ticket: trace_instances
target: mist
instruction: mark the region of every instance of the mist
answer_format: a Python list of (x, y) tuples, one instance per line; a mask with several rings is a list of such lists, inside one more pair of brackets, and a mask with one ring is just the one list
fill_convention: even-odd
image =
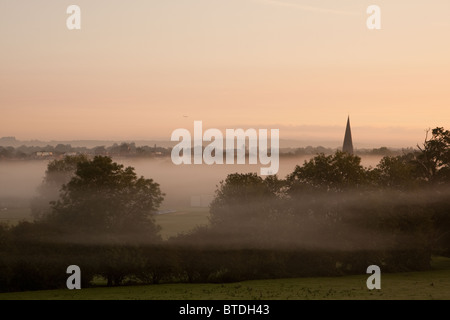
[[(9, 229), (0, 224), (0, 233), (9, 234), (11, 247), (6, 254), (19, 260), (11, 259), (10, 270), (16, 270), (18, 265), (29, 258), (27, 252), (34, 252), (29, 268), (43, 273), (42, 279), (55, 279), (54, 283), (40, 283), (39, 288), (59, 287), (57, 271), (46, 269), (46, 260), (58, 261), (58, 270), (76, 260), (87, 276), (87, 282), (97, 274), (107, 279), (109, 285), (121, 285), (126, 278), (138, 279), (139, 283), (180, 282), (224, 282), (266, 278), (277, 278), (358, 274), (369, 265), (381, 265), (386, 272), (427, 270), (430, 266), (432, 242), (448, 231), (437, 223), (447, 211), (448, 190), (431, 188), (418, 188), (411, 192), (371, 186), (366, 193), (364, 185), (340, 189), (324, 188), (292, 179), (297, 165), (301, 166), (314, 156), (296, 157), (281, 157), (278, 177), (287, 181), (257, 175), (259, 165), (206, 165), (176, 166), (167, 158), (148, 159), (95, 157), (92, 161), (111, 161), (135, 168), (136, 174), (159, 184), (160, 189), (165, 195), (161, 206), (145, 210), (145, 219), (136, 220), (126, 205), (145, 204), (149, 195), (138, 198), (121, 198), (123, 186), (115, 189), (108, 184), (110, 176), (92, 175), (91, 161), (78, 162), (79, 172), (77, 176), (85, 182), (71, 195), (68, 207), (64, 207), (64, 199), (54, 207), (55, 214), (33, 223), (23, 222)], [(42, 182), (49, 161), (0, 162), (1, 170), (0, 208), (7, 206), (8, 211), (0, 210), (0, 219), (15, 212), (8, 207), (21, 206), (30, 208), (30, 200), (38, 194), (36, 189)], [(162, 213), (182, 211), (189, 207), (194, 210), (209, 210), (210, 224), (180, 232), (167, 240), (161, 237), (157, 226), (147, 216), (156, 208)], [(361, 166), (368, 168), (376, 166), (382, 156), (362, 156)], [(25, 278), (8, 290), (24, 290), (29, 284)], [(331, 173), (325, 170), (327, 176), (319, 178), (334, 183)], [(174, 216), (173, 223), (184, 224)], [(79, 199), (84, 199), (81, 206), (76, 206)], [(441, 249), (438, 245), (432, 248), (437, 252)], [(124, 199), (127, 204), (120, 206)]]
[[(181, 207), (192, 206), (201, 206), (206, 207), (212, 199), (217, 185), (231, 173), (242, 173), (259, 172), (260, 165), (236, 165), (208, 165), (204, 164), (187, 166), (181, 165), (174, 165), (169, 158), (150, 159), (146, 158), (113, 158), (117, 163), (133, 167), (138, 176), (142, 176), (151, 179), (160, 184), (161, 190), (166, 194), (160, 210), (175, 210)], [(49, 160), (33, 160), (29, 161), (0, 161), (0, 201), (7, 199), (22, 199), (23, 205), (27, 205), (27, 201), (36, 195), (36, 189), (42, 183)], [(280, 168), (277, 176), (283, 178), (294, 170), (296, 165), (302, 165), (305, 160), (309, 160), (312, 156), (286, 157), (280, 157)], [(382, 156), (362, 156), (362, 165), (375, 167)]]
[(4, 161), (0, 163), (0, 198), (30, 198), (34, 196), (36, 192), (36, 189), (41, 182), (45, 174), (48, 162), (46, 161)]

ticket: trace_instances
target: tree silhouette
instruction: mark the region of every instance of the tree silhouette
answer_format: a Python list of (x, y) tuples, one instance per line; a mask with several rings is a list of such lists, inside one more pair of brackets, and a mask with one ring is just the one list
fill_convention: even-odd
[(31, 204), (31, 208), (33, 217), (38, 220), (43, 218), (51, 212), (51, 207), (50, 202), (58, 200), (60, 190), (64, 184), (68, 183), (75, 173), (78, 163), (87, 161), (87, 157), (83, 155), (78, 155), (76, 156), (67, 156), (60, 160), (54, 160), (48, 163), (44, 178), (41, 184), (37, 189), (37, 196), (32, 199)]
[(132, 167), (127, 167), (113, 162), (111, 158), (103, 156), (96, 156), (91, 160), (78, 163), (75, 175), (62, 189), (59, 200), (53, 204), (53, 212), (51, 220), (79, 231), (97, 234), (103, 233), (118, 234), (144, 235), (148, 238), (158, 238), (157, 234), (159, 230), (153, 220), (152, 214), (159, 206), (163, 200), (164, 195), (161, 191), (159, 185), (152, 180), (137, 176)]
[(417, 160), (420, 168), (425, 179), (430, 182), (439, 184), (449, 182), (450, 178), (450, 132), (441, 127), (437, 127), (431, 131), (431, 138), (428, 139), (428, 132), (423, 146), (417, 146), (421, 152)]
[(305, 189), (317, 191), (342, 191), (357, 188), (363, 185), (367, 182), (367, 173), (361, 163), (361, 158), (354, 155), (342, 152), (336, 152), (335, 154), (327, 156), (323, 154), (319, 154), (310, 160), (305, 162), (302, 166), (296, 166), (294, 172), (289, 175), (287, 179), (290, 193)]

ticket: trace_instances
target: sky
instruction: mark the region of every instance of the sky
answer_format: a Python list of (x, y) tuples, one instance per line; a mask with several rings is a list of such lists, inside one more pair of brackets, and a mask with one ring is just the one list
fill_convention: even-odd
[[(423, 141), (426, 128), (450, 127), (450, 0), (419, 1), (415, 0), (162, 0), (43, 0), (37, 1), (1, 0), (0, 8), (0, 136), (14, 136), (18, 139), (63, 140), (99, 139), (117, 140), (168, 139), (176, 128), (186, 128), (192, 131), (194, 120), (202, 120), (204, 128), (280, 128), (280, 139), (298, 139), (303, 141), (342, 140), (348, 115), (350, 115), (355, 146), (413, 146)], [(368, 5), (377, 4), (381, 10), (381, 30), (369, 30), (366, 25)], [(73, 3), (81, 8), (81, 30), (68, 30), (66, 9)]]

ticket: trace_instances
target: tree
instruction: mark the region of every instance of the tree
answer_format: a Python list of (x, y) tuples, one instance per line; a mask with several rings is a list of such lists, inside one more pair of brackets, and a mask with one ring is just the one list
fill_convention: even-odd
[(53, 204), (53, 212), (51, 219), (55, 223), (83, 232), (94, 234), (114, 234), (146, 236), (146, 239), (158, 239), (157, 234), (159, 230), (155, 224), (152, 215), (157, 209), (163, 200), (164, 195), (157, 184), (152, 179), (138, 178), (132, 167), (125, 167), (114, 162), (110, 157), (102, 156), (96, 156), (91, 160), (79, 162), (73, 178), (63, 186), (59, 200)]
[(0, 159), (2, 158), (6, 158), (6, 159), (15, 157), (14, 156), (14, 153), (15, 151), (13, 147), (0, 147)]
[(41, 184), (37, 190), (38, 196), (32, 199), (31, 204), (32, 215), (36, 219), (41, 219), (51, 212), (50, 202), (58, 200), (60, 190), (64, 184), (68, 183), (73, 176), (77, 167), (78, 163), (87, 161), (87, 157), (84, 155), (78, 155), (76, 156), (67, 156), (60, 160), (53, 160), (47, 165), (47, 169), (45, 173), (45, 176)]
[(96, 155), (106, 155), (107, 152), (105, 146), (98, 146), (93, 149), (93, 153)]
[(342, 152), (336, 152), (335, 154), (327, 156), (323, 154), (319, 154), (310, 160), (304, 162), (303, 166), (296, 166), (294, 172), (289, 175), (287, 179), (290, 193), (307, 190), (312, 191), (343, 191), (360, 187), (366, 183), (367, 173), (361, 163), (361, 158), (357, 156)]
[(220, 182), (220, 185), (216, 191), (216, 195), (210, 206), (211, 220), (212, 224), (215, 225), (226, 223), (241, 224), (246, 220), (258, 220), (269, 212), (272, 205), (277, 198), (278, 188), (282, 185), (276, 176), (270, 176), (264, 179), (255, 173), (242, 174), (236, 173), (234, 174), (229, 174), (225, 180)]
[(431, 131), (431, 138), (428, 139), (429, 130), (427, 133), (425, 141), (422, 147), (418, 145), (418, 147), (421, 152), (417, 159), (419, 166), (422, 170), (423, 177), (428, 181), (432, 183), (443, 184), (441, 183), (449, 182), (450, 178), (450, 132), (441, 127), (437, 127)]
[(374, 184), (380, 187), (384, 187), (402, 190), (410, 190), (418, 186), (419, 181), (418, 176), (417, 167), (415, 163), (415, 155), (411, 153), (400, 156), (393, 157), (389, 156), (386, 156), (382, 158), (377, 166), (373, 171), (371, 177)]
[(65, 145), (63, 144), (59, 144), (55, 146), (54, 151), (56, 153), (62, 154), (68, 152), (69, 152), (73, 149), (72, 148), (70, 144)]

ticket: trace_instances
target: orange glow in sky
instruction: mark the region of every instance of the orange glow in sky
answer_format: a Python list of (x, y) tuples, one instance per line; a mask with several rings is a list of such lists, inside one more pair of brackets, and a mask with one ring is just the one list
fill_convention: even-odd
[[(18, 139), (169, 139), (171, 131), (181, 127), (191, 129), (194, 120), (201, 120), (209, 127), (255, 127), (280, 128), (280, 139), (313, 139), (319, 132), (326, 140), (342, 140), (348, 113), (354, 127), (354, 143), (358, 145), (358, 136), (377, 147), (383, 145), (413, 146), (423, 140), (425, 128), (441, 126), (450, 128), (450, 1), (384, 0), (322, 0), (203, 0), (107, 1), (77, 0), (73, 1), (47, 0), (40, 1), (2, 0), (0, 6), (0, 136), (14, 136)], [(382, 30), (368, 30), (366, 26), (366, 8), (373, 3), (381, 7)], [(81, 9), (81, 30), (68, 30), (66, 26), (66, 7), (76, 3)]]

